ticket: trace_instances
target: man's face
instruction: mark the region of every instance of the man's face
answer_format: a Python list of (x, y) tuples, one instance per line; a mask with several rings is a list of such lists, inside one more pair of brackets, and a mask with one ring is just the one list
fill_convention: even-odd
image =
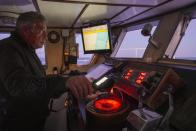
[(34, 49), (41, 48), (42, 48), (42, 47), (44, 44), (46, 40), (47, 34), (47, 27), (45, 22), (37, 22), (33, 24), (29, 29), (27, 37), (27, 43), (31, 45)]

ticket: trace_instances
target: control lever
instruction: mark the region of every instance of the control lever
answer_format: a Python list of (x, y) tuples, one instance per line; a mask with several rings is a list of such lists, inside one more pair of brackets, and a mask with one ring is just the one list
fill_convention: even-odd
[(139, 96), (138, 109), (134, 110), (130, 112), (127, 118), (127, 120), (130, 124), (129, 128), (130, 128), (131, 131), (133, 130), (136, 131), (152, 131), (156, 130), (156, 128), (160, 121), (162, 117), (161, 115), (153, 111), (146, 109), (148, 108), (143, 108), (143, 101), (144, 97), (146, 94), (145, 88), (146, 87), (143, 86), (139, 87), (137, 91)]
[(174, 103), (172, 94), (173, 90), (173, 86), (170, 84), (165, 92), (162, 92), (166, 95), (168, 95), (169, 99), (169, 108), (167, 112), (161, 122), (157, 130), (158, 131), (162, 131), (165, 129), (162, 127), (166, 127), (168, 126), (164, 126), (169, 123), (169, 119), (172, 114), (174, 110)]
[(146, 119), (146, 117), (143, 111), (143, 97), (146, 95), (145, 88), (146, 87), (140, 86), (137, 91), (139, 96), (138, 104), (138, 108), (141, 116), (143, 119)]

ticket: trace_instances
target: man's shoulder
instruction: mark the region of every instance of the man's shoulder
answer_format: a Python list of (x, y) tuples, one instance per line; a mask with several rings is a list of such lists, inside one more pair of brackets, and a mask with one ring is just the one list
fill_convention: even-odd
[(0, 40), (0, 47), (8, 47), (14, 45), (10, 43), (15, 43), (16, 41), (10, 37)]
[(6, 38), (2, 40), (0, 40), (0, 50), (8, 49), (12, 49), (10, 50), (14, 49), (14, 50), (18, 48), (20, 48), (20, 44), (18, 44), (18, 41), (17, 41), (11, 37), (7, 38)]

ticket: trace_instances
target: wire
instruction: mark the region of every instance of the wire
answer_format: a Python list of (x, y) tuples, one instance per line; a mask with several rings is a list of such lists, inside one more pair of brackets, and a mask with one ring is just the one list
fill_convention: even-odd
[(115, 86), (113, 87), (112, 88), (117, 90), (119, 93), (121, 97), (122, 102), (124, 99), (123, 94), (121, 90), (118, 89), (121, 89), (116, 86)]

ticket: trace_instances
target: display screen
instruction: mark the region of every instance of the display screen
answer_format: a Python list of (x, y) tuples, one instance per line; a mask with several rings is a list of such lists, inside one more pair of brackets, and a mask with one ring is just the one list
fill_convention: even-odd
[(89, 53), (107, 53), (111, 52), (110, 34), (109, 31), (108, 24), (102, 24), (104, 25), (100, 25), (88, 27), (82, 28), (82, 35), (83, 41), (84, 53), (88, 54)]
[(98, 82), (94, 83), (98, 86), (105, 82), (108, 78), (106, 77), (101, 78)]
[[(98, 79), (112, 69), (114, 68), (111, 66), (110, 66), (103, 64), (99, 64), (101, 65), (97, 65), (97, 66), (92, 68), (92, 70), (91, 68), (89, 72), (88, 70), (88, 72), (85, 76), (89, 79), (91, 79), (91, 78), (95, 80)], [(105, 79), (106, 80), (104, 77), (103, 81)]]

